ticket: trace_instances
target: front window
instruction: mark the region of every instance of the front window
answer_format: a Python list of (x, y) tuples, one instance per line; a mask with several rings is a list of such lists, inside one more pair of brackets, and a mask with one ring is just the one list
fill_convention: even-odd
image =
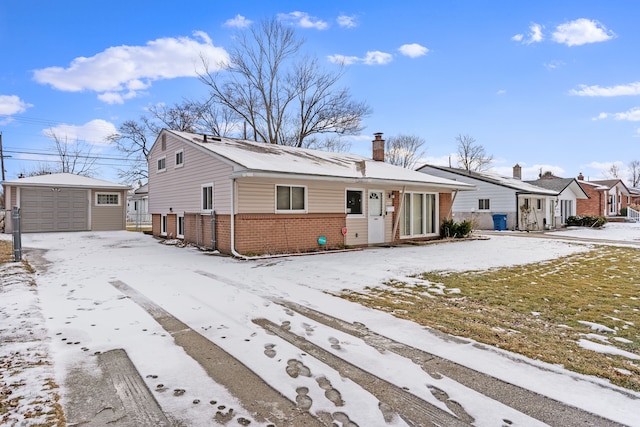
[(96, 193), (96, 206), (120, 206), (120, 193)]
[(157, 172), (161, 172), (166, 170), (166, 157), (162, 157), (157, 160)]
[(213, 184), (206, 184), (201, 186), (202, 198), (202, 204), (201, 206), (203, 211), (211, 212), (213, 209)]
[(306, 208), (306, 187), (300, 186), (282, 186), (278, 185), (276, 188), (276, 212), (305, 212)]
[(176, 151), (175, 156), (175, 168), (178, 168), (183, 166), (184, 164), (184, 151), (182, 150), (178, 150), (180, 151)]
[(353, 215), (359, 215), (363, 214), (362, 206), (363, 192), (362, 190), (347, 190), (346, 197), (346, 213)]
[(490, 199), (479, 199), (478, 202), (478, 209), (481, 210), (490, 210)]
[(404, 193), (400, 227), (400, 233), (402, 237), (423, 236), (433, 234), (437, 234), (437, 200), (435, 194), (427, 193)]

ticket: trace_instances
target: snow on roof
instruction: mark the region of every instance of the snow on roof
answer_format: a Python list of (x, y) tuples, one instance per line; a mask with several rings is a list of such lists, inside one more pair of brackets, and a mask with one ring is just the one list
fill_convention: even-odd
[(427, 164), (422, 167), (429, 167), (467, 177), (513, 189), (523, 193), (546, 195), (556, 195), (559, 193), (553, 190), (547, 189), (533, 185), (519, 179), (502, 176), (491, 172), (483, 171), (468, 171), (463, 169), (441, 166)]
[(553, 178), (544, 178), (532, 181), (525, 181), (539, 187), (540, 187), (556, 191), (559, 194), (564, 191), (567, 187), (572, 187), (573, 191), (579, 199), (585, 199), (589, 197), (584, 191), (584, 190), (578, 183), (576, 179), (572, 178), (563, 178), (555, 177)]
[(406, 185), (428, 185), (450, 189), (467, 190), (475, 190), (473, 185), (430, 175), (353, 154), (330, 152), (243, 140), (207, 136), (206, 141), (203, 135), (174, 131), (168, 131), (234, 164), (235, 177), (281, 174), (288, 174), (323, 177), (329, 179), (351, 179), (358, 182), (369, 181), (386, 181)]
[(21, 178), (9, 181), (4, 181), (2, 184), (14, 186), (52, 186), (63, 187), (86, 188), (119, 189), (129, 189), (130, 187), (125, 185), (79, 175), (68, 173), (60, 173), (56, 174), (50, 174)]

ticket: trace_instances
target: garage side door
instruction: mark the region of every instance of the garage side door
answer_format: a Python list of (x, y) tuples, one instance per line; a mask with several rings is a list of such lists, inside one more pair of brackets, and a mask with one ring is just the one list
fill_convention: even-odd
[(88, 231), (88, 190), (61, 188), (22, 188), (20, 193), (21, 217), (21, 227), (23, 232)]

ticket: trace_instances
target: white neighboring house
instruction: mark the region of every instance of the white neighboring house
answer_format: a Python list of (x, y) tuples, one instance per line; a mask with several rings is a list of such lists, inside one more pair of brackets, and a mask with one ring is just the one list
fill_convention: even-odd
[(148, 209), (148, 184), (144, 184), (127, 195), (127, 227), (139, 230), (146, 228), (151, 228), (151, 215)]
[(525, 181), (531, 184), (558, 192), (555, 202), (555, 208), (556, 226), (565, 225), (568, 217), (577, 215), (577, 200), (582, 200), (590, 198), (575, 178), (563, 178), (551, 176), (532, 181)]
[[(456, 221), (471, 220), (475, 229), (492, 229), (496, 228), (494, 215), (506, 216), (506, 229), (512, 230), (535, 231), (559, 227), (563, 224), (563, 220), (560, 200), (571, 200), (588, 198), (584, 192), (573, 185), (561, 190), (543, 188), (521, 180), (521, 166), (515, 165), (513, 169), (513, 177), (505, 177), (494, 173), (483, 171), (467, 171), (463, 169), (432, 165), (424, 165), (417, 170), (432, 175), (475, 185), (478, 191), (473, 192), (459, 192), (453, 203), (453, 216)], [(576, 208), (574, 202), (572, 210)]]

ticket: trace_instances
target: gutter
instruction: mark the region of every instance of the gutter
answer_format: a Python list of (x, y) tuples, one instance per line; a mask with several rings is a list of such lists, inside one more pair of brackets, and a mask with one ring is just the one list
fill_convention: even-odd
[(247, 177), (252, 178), (261, 178), (290, 179), (295, 178), (304, 180), (342, 182), (353, 184), (367, 184), (390, 185), (419, 186), (427, 186), (431, 187), (435, 190), (440, 189), (444, 189), (464, 191), (472, 191), (478, 189), (474, 185), (466, 183), (456, 182), (451, 184), (434, 182), (385, 179), (366, 177), (368, 178), (354, 177), (344, 177), (324, 175), (311, 175), (292, 173), (274, 173), (266, 171), (248, 171), (244, 170), (235, 172), (231, 174), (231, 179), (243, 178)]

